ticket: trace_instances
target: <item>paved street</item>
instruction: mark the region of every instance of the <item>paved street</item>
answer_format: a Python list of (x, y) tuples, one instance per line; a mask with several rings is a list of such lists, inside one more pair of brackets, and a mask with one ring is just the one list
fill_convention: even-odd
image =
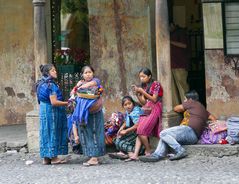
[[(227, 184), (239, 183), (239, 158), (235, 156), (225, 157), (220, 158), (214, 157), (195, 157), (191, 155), (183, 160), (175, 161), (164, 160), (156, 163), (152, 163), (132, 162), (128, 163), (118, 160), (113, 160), (106, 156), (102, 157), (101, 160), (102, 164), (99, 166), (86, 167), (82, 165), (86, 158), (82, 156), (72, 155), (71, 159), (67, 164), (61, 165), (42, 165), (40, 160), (38, 154), (11, 153), (0, 153), (0, 184), (46, 184), (50, 183), (59, 184), (77, 183), (88, 184), (136, 184), (177, 183), (191, 183), (195, 184), (200, 183), (229, 183)], [(30, 165), (26, 165), (26, 161), (30, 160), (34, 162)]]

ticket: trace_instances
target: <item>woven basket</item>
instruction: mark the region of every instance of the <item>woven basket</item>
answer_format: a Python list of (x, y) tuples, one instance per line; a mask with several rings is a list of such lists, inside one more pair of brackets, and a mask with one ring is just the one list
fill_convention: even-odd
[(99, 95), (86, 94), (82, 93), (77, 93), (77, 96), (82, 98), (91, 99), (95, 99), (99, 97)]

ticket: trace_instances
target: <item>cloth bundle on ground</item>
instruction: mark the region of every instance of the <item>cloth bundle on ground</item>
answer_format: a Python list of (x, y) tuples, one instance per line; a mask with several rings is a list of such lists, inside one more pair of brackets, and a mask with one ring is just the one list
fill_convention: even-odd
[(229, 117), (227, 120), (227, 136), (226, 140), (227, 140), (229, 144), (234, 144), (239, 143), (239, 116), (231, 116), (233, 117)]
[(217, 133), (213, 133), (211, 129), (207, 127), (203, 132), (198, 142), (200, 144), (219, 144), (219, 142), (227, 137), (227, 131), (222, 131)]
[(109, 119), (105, 124), (105, 141), (106, 145), (113, 145), (113, 140), (117, 135), (117, 133), (120, 127), (123, 123), (125, 118), (124, 117), (123, 113), (119, 112), (114, 112)]
[(227, 125), (226, 121), (222, 120), (218, 120), (214, 122), (210, 122), (209, 127), (213, 133), (218, 133), (224, 131), (228, 130), (227, 129)]
[(218, 120), (214, 122), (209, 122), (209, 123), (208, 127), (206, 127), (201, 136), (198, 143), (203, 144), (219, 144), (221, 140), (224, 140), (227, 136), (227, 130), (226, 121), (222, 120)]

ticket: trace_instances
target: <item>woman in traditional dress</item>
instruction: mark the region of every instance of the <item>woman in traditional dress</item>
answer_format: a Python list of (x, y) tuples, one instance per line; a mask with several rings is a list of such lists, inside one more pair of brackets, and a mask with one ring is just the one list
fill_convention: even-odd
[(58, 159), (58, 155), (64, 155), (68, 154), (67, 126), (67, 121), (66, 116), (65, 107), (68, 103), (65, 101), (63, 101), (63, 97), (61, 92), (58, 86), (54, 81), (57, 77), (57, 73), (54, 65), (51, 64), (41, 65), (40, 68), (42, 75), (41, 79), (37, 82), (36, 86), (38, 101), (40, 106), (39, 110), (40, 110), (39, 114), (40, 122), (39, 134), (40, 142), (40, 157), (43, 158), (43, 164), (58, 164), (63, 163), (66, 161), (59, 158)]
[(151, 148), (149, 142), (149, 136), (152, 136), (159, 137), (159, 134), (162, 129), (162, 102), (163, 90), (160, 83), (159, 82), (152, 79), (152, 75), (151, 71), (147, 68), (142, 68), (139, 72), (139, 76), (141, 83), (141, 87), (137, 87), (136, 85), (133, 85), (132, 88), (142, 106), (143, 110), (149, 112), (143, 116), (140, 117), (139, 122), (137, 129), (137, 132), (138, 136), (136, 140), (136, 144), (134, 154), (127, 160), (125, 161), (138, 160), (138, 157), (140, 149), (142, 145), (145, 147), (145, 155), (150, 155), (151, 153)]
[[(82, 147), (83, 155), (88, 156), (90, 159), (82, 164), (85, 166), (94, 166), (99, 164), (98, 157), (105, 155), (105, 149), (104, 126), (104, 119), (102, 109), (102, 96), (95, 100), (89, 99), (90, 100), (84, 99), (80, 99), (78, 96), (77, 100), (77, 104), (73, 114), (73, 121), (77, 123), (79, 137), (80, 139), (80, 143)], [(100, 80), (94, 76), (94, 69), (90, 66), (84, 66), (82, 69), (82, 74), (83, 80), (77, 83), (77, 89), (85, 89), (94, 86), (100, 86)]]

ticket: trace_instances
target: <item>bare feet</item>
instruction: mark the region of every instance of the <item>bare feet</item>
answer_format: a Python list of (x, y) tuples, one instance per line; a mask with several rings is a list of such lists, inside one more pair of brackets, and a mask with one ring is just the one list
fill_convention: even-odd
[(86, 162), (83, 163), (84, 166), (95, 166), (99, 165), (99, 163), (98, 158), (94, 157), (91, 158), (91, 159)]
[(61, 164), (66, 163), (66, 160), (58, 158), (59, 157), (55, 157), (51, 159), (51, 164)]

